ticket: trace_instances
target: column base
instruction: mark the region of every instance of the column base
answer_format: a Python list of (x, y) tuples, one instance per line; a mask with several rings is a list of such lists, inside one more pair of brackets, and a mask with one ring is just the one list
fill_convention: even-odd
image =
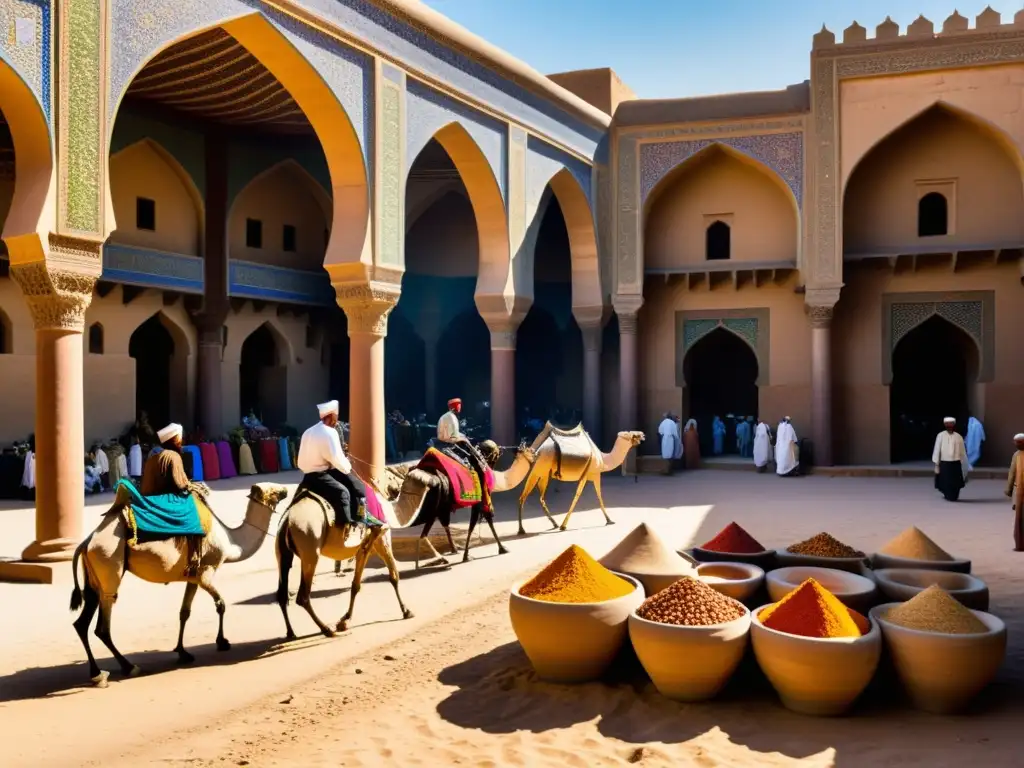
[(73, 557), (75, 551), (81, 540), (65, 538), (60, 538), (44, 541), (33, 541), (22, 553), (22, 560), (31, 563), (54, 563), (70, 561)]
[(50, 584), (70, 582), (72, 577), (72, 570), (69, 562), (31, 562), (23, 560), (13, 561), (0, 561), (0, 582), (8, 582), (42, 584)]

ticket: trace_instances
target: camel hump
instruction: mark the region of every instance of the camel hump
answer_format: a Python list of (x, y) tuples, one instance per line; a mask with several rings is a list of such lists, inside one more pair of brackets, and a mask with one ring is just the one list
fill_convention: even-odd
[(286, 487), (278, 483), (266, 482), (262, 482), (251, 485), (249, 497), (252, 500), (269, 507), (273, 507), (288, 496), (288, 491)]

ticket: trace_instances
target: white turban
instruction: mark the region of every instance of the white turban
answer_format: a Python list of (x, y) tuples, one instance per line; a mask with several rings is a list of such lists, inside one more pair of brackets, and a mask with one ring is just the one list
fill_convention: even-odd
[(162, 444), (175, 437), (181, 437), (183, 434), (183, 429), (182, 425), (176, 423), (172, 423), (157, 432), (158, 439)]
[(945, 423), (956, 423), (956, 419), (953, 417), (945, 417), (943, 421)]
[(1018, 433), (1014, 435), (1014, 441), (1024, 441), (1024, 433)]
[(337, 415), (339, 411), (339, 404), (337, 400), (333, 400), (320, 404), (317, 406), (319, 413), (321, 419), (332, 413)]

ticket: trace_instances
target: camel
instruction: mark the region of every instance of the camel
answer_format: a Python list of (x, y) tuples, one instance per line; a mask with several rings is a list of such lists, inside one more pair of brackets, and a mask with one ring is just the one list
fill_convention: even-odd
[[(107, 688), (109, 673), (99, 668), (89, 645), (88, 628), (93, 616), (99, 610), (95, 633), (113, 655), (125, 676), (137, 676), (143, 671), (121, 654), (113, 643), (110, 630), (111, 613), (124, 573), (131, 572), (144, 581), (160, 584), (184, 581), (186, 586), (179, 614), (179, 634), (175, 650), (181, 663), (190, 663), (195, 659), (183, 646), (184, 631), (197, 590), (201, 588), (214, 599), (219, 621), (216, 643), (218, 651), (229, 651), (231, 646), (224, 634), (225, 602), (214, 585), (214, 576), (220, 565), (244, 561), (253, 556), (259, 549), (269, 531), (272, 514), (288, 493), (284, 486), (271, 483), (257, 483), (251, 487), (245, 518), (238, 528), (228, 528), (213, 514), (210, 530), (203, 539), (200, 569), (195, 577), (185, 577), (188, 555), (183, 537), (171, 537), (129, 545), (132, 534), (123, 513), (126, 503), (120, 495), (97, 527), (76, 549), (73, 558), (74, 587), (69, 607), (73, 612), (84, 606), (74, 625), (87, 654), (91, 680), (96, 687)], [(82, 558), (83, 588), (78, 583), (78, 562)]]
[[(409, 471), (402, 486), (402, 492), (395, 504), (395, 510), (399, 519), (412, 521), (409, 525), (423, 524), (423, 530), (417, 544), (415, 569), (419, 569), (420, 544), (425, 540), (429, 549), (443, 566), (449, 562), (437, 552), (427, 537), (430, 529), (435, 521), (440, 521), (445, 532), (452, 555), (458, 555), (449, 527), (451, 512), (455, 508), (450, 482), (445, 474), (436, 470), (416, 467)], [(494, 484), (492, 493), (507, 491), (517, 487), (529, 473), (535, 459), (535, 453), (524, 444), (519, 447), (513, 465), (504, 472), (493, 472)], [(499, 447), (489, 440), (479, 444), (479, 451), (489, 465), (493, 467), (500, 455)], [(480, 517), (479, 508), (472, 507), (462, 563), (469, 560), (470, 539)], [(484, 517), (498, 546), (498, 553), (504, 555), (507, 551), (495, 531), (492, 514)]]
[[(629, 451), (645, 439), (644, 432), (628, 431), (619, 432), (612, 451), (606, 454), (599, 450), (581, 424), (570, 430), (561, 430), (548, 422), (531, 447), (536, 454), (536, 459), (519, 498), (519, 536), (526, 533), (523, 523), (523, 507), (526, 500), (535, 487), (539, 486), (540, 500), (544, 512), (554, 528), (565, 531), (570, 517), (587, 482), (593, 483), (600, 507), (608, 525), (614, 524), (605, 507), (601, 491), (601, 474), (621, 467)], [(560, 526), (556, 523), (544, 499), (551, 479), (577, 483), (576, 493)]]

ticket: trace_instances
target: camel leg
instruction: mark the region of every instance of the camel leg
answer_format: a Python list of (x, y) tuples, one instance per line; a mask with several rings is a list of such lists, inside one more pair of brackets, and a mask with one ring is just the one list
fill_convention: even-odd
[(213, 584), (213, 578), (215, 571), (212, 567), (201, 572), (199, 579), (199, 587), (203, 588), (213, 599), (218, 616), (218, 634), (216, 638), (217, 650), (223, 652), (231, 650), (231, 644), (226, 638), (224, 632), (224, 617), (226, 610), (226, 604), (219, 592)]
[(282, 613), (286, 627), (286, 640), (296, 640), (296, 635), (291, 624), (288, 611), (289, 595), (289, 575), (294, 559), (294, 552), (291, 550), (286, 531), (283, 525), (275, 543), (275, 552), (278, 562), (279, 580), (276, 598)]
[(335, 575), (340, 577), (342, 569), (342, 561), (335, 561), (334, 570)]
[(198, 584), (193, 582), (187, 582), (179, 614), (179, 634), (177, 644), (174, 650), (178, 655), (178, 659), (179, 663), (186, 664), (192, 663), (196, 658), (184, 648), (183, 641), (184, 633), (186, 624), (190, 616), (192, 603), (198, 589)]
[(585, 473), (579, 482), (575, 494), (569, 509), (564, 518), (560, 527), (560, 531), (565, 531), (567, 528), (568, 521), (576, 506), (581, 495), (582, 491), (586, 484), (588, 479)]
[(480, 505), (474, 505), (471, 509), (469, 528), (467, 535), (462, 562), (465, 563), (470, 559), (469, 552), (470, 544), (473, 532), (479, 520), (480, 514)]
[(370, 553), (382, 532), (382, 528), (372, 528), (369, 534), (370, 539), (362, 544), (355, 557), (355, 569), (350, 594), (350, 604), (347, 612), (338, 623), (335, 629), (339, 632), (345, 632), (353, 615), (356, 598), (360, 590), (364, 569)]
[(123, 673), (132, 677), (138, 676), (142, 672), (141, 668), (131, 662), (119, 652), (113, 643), (110, 630), (112, 609), (117, 595), (99, 594), (99, 617), (95, 630), (95, 634), (110, 651), (120, 666)]
[(83, 591), (84, 602), (79, 617), (72, 623), (79, 636), (87, 655), (90, 670), (89, 674), (92, 682), (96, 687), (107, 688), (109, 673), (100, 669), (92, 652), (88, 636), (89, 626), (99, 606), (99, 595), (91, 586), (86, 575)]
[(395, 592), (404, 619), (412, 618), (414, 613), (405, 606), (402, 600), (399, 589), (399, 571), (392, 550), (383, 537), (379, 537), (373, 549), (386, 565), (388, 571), (389, 579)]
[(315, 557), (308, 560), (301, 560), (301, 580), (296, 600), (296, 604), (304, 608), (322, 633), (329, 638), (334, 637), (335, 632), (322, 622), (313, 610), (311, 599), (312, 584), (317, 562)]
[(525, 482), (523, 490), (520, 495), (518, 503), (518, 519), (519, 527), (517, 535), (525, 535), (526, 533), (523, 523), (523, 510), (525, 502), (539, 481), (539, 475), (531, 472)]
[(597, 473), (593, 479), (593, 484), (600, 508), (606, 519), (606, 525), (611, 525), (615, 523), (610, 517), (605, 507), (601, 487), (601, 474)]
[[(486, 521), (498, 547), (498, 555), (505, 554), (509, 551), (504, 546), (499, 538), (494, 525), (493, 518), (493, 514), (485, 517)], [(482, 541), (482, 536), (480, 536), (480, 537)]]
[(444, 526), (444, 532), (445, 532), (452, 556), (458, 554), (458, 550), (455, 544), (452, 536), (451, 531), (449, 526)]
[(553, 530), (559, 527), (552, 515), (546, 503), (546, 494), (551, 478), (550, 474), (541, 478), (539, 482), (540, 490), (540, 502), (544, 512), (550, 522)]

